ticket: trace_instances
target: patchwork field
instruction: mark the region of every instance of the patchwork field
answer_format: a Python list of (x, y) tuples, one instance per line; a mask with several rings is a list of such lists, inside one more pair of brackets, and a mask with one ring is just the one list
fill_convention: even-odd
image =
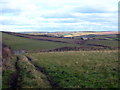
[(23, 49), (30, 51), (35, 50), (45, 50), (58, 48), (63, 47), (69, 47), (78, 46), (74, 44), (63, 43), (57, 42), (43, 41), (39, 40), (35, 40), (27, 38), (20, 37), (16, 36), (3, 33), (3, 43), (7, 44), (9, 46), (14, 50), (18, 50)]
[(91, 47), (95, 48), (94, 50), (98, 48), (98, 49), (101, 48), (107, 49), (108, 48), (115, 49), (119, 48), (118, 41), (119, 43), (119, 39), (118, 35), (120, 34), (116, 35), (117, 34), (113, 35), (114, 34), (110, 35), (87, 35), (82, 37), (86, 37), (89, 39), (85, 40), (81, 40), (80, 37), (72, 39), (68, 38), (60, 38), (44, 36), (30, 36), (26, 34), (24, 35), (25, 34), (13, 33), (3, 33), (3, 43), (7, 44), (9, 46), (14, 50), (20, 50), (22, 49), (28, 51), (40, 51), (51, 50), (61, 48), (63, 48), (62, 50), (64, 51), (64, 48), (66, 49), (65, 47), (72, 48), (69, 50), (73, 50), (73, 46), (74, 48), (76, 47), (80, 49), (78, 50), (83, 50), (87, 48), (87, 50), (91, 50)]
[[(92, 39), (82, 40), (76, 39), (68, 38), (67, 42), (67, 38), (61, 38), (58, 40), (59, 39), (55, 37), (54, 36), (54, 40), (50, 41), (52, 37), (45, 37), (50, 40), (49, 41), (44, 39), (45, 40), (39, 40), (37, 39), (42, 37), (41, 36), (31, 37), (31, 38), (20, 36), (24, 34), (11, 34), (3, 33), (3, 45), (2, 49), (3, 53), (2, 74), (2, 88), (12, 88), (16, 89), (27, 88), (119, 88), (119, 66), (119, 62), (118, 58), (120, 55), (118, 51), (119, 47), (118, 42), (119, 44), (119, 38), (114, 35), (110, 35), (96, 36)], [(16, 51), (25, 50), (28, 52), (22, 53), (18, 53), (20, 54), (13, 53), (14, 49)], [(82, 43), (72, 43), (76, 40)], [(71, 43), (68, 42), (73, 40), (75, 40)], [(60, 40), (62, 40), (66, 42), (59, 41)], [(26, 35), (24, 36), (28, 36), (30, 35)]]
[(116, 34), (120, 33), (116, 31), (112, 32), (108, 31), (104, 32), (100, 32), (88, 31), (83, 31), (79, 32), (80, 31), (76, 32), (52, 32), (54, 33), (50, 32), (52, 33), (48, 32), (50, 33), (44, 32), (37, 32), (39, 33), (35, 32), (30, 32), (26, 34), (35, 35), (43, 35), (56, 36), (61, 37), (59, 36), (68, 37), (73, 37), (77, 36), (88, 35), (92, 34), (97, 35), (107, 35), (112, 34)]

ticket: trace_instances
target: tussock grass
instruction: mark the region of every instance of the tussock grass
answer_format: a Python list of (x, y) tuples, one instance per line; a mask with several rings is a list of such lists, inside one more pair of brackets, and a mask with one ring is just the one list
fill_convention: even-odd
[(40, 72), (41, 71), (36, 70), (35, 66), (30, 63), (26, 57), (21, 55), (20, 57), (19, 55), (19, 60), (18, 65), (20, 68), (20, 76), (22, 77), (19, 77), (20, 82), (18, 82), (22, 88), (50, 88), (51, 87), (49, 82), (47, 80), (46, 76)]
[(56, 52), (44, 53), (40, 53), (26, 54), (31, 57), (32, 57), (34, 63), (39, 66), (44, 68), (46, 72), (48, 72), (49, 75), (51, 79), (61, 87), (73, 88), (106, 88), (118, 88), (118, 55), (119, 55), (117, 51), (80, 51), (74, 52), (76, 51), (72, 51), (68, 52)]

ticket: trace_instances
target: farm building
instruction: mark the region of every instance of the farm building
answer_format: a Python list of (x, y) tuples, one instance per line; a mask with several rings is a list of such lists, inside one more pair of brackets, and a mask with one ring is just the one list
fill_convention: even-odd
[(81, 37), (82, 40), (88, 40), (90, 38), (85, 37)]

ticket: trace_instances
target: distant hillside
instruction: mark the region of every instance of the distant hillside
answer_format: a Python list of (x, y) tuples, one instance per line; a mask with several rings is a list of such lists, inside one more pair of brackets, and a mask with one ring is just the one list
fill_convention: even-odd
[(29, 33), (25, 32), (26, 34), (35, 35), (47, 35), (51, 36), (64, 37), (72, 37), (86, 35), (104, 35), (113, 34), (117, 34), (120, 32), (114, 31), (104, 31), (100, 32), (90, 31), (80, 31), (76, 32), (27, 32)]

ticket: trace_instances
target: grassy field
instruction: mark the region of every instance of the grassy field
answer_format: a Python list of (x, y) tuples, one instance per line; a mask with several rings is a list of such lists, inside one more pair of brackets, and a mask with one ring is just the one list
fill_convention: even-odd
[(112, 47), (118, 47), (118, 41), (114, 40), (100, 40), (94, 39), (96, 40), (89, 40), (85, 42), (85, 44), (89, 44), (102, 45)]
[(81, 43), (81, 40), (74, 39), (68, 38), (60, 38), (52, 36), (49, 36), (51, 37), (44, 35), (46, 36), (42, 35), (38, 35), (40, 36), (34, 35), (25, 34), (17, 33), (8, 33), (10, 34), (18, 36), (30, 38), (35, 39), (39, 40), (37, 39), (47, 41), (57, 42), (61, 42), (74, 44)]
[[(12, 50), (19, 50), (24, 49), (29, 51), (33, 51), (33, 52), (30, 53), (28, 52), (24, 54), (20, 55), (12, 55), (12, 56), (5, 59), (3, 57), (2, 76), (2, 81), (3, 79), (2, 85), (3, 83), (2, 88), (16, 87), (19, 86), (22, 88), (49, 88), (53, 87), (68, 88), (117, 88), (119, 87), (118, 83), (118, 79), (119, 73), (118, 74), (119, 69), (118, 52), (117, 50), (105, 50), (97, 51), (99, 50), (94, 51), (93, 52), (91, 48), (90, 51), (83, 51), (80, 49), (82, 51), (74, 51), (54, 52), (43, 52), (35, 53), (34, 51), (38, 50), (46, 50), (64, 47), (67, 47), (84, 46), (84, 48), (88, 45), (89, 47), (93, 47), (87, 44), (90, 44), (101, 45), (113, 47), (118, 47), (118, 41), (113, 39), (109, 40), (98, 40), (94, 39), (90, 40), (85, 40), (85, 42), (81, 45), (72, 44), (57, 42), (47, 41), (35, 40), (27, 38), (20, 37), (3, 33), (3, 43), (4, 43), (12, 48)], [(115, 36), (110, 36), (113, 37)]]
[(33, 63), (43, 68), (47, 72), (50, 77), (54, 82), (55, 83), (59, 85), (59, 87), (73, 88), (118, 88), (118, 52), (116, 51), (81, 51), (76, 52), (73, 51), (69, 52), (58, 52), (44, 53), (40, 53), (26, 54), (31, 57), (33, 61)]
[(8, 45), (14, 50), (18, 50), (23, 49), (31, 51), (34, 50), (45, 50), (57, 48), (64, 47), (70, 46), (68, 47), (76, 46), (78, 45), (64, 43), (56, 42), (45, 41), (35, 40), (30, 39), (21, 37), (16, 37), (18, 36), (9, 35), (4, 33), (2, 34), (3, 38), (3, 43), (4, 43)]

